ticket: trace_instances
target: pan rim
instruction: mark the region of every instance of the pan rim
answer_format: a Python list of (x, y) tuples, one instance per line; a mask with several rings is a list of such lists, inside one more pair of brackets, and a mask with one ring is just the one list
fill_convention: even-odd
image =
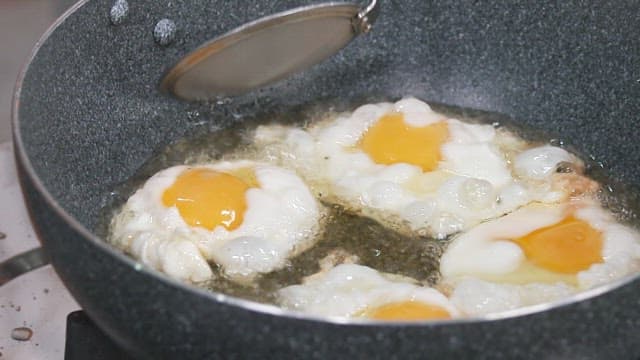
[(118, 250), (96, 235), (67, 212), (45, 187), (35, 170), (22, 140), (19, 117), (20, 97), (27, 72), (42, 46), (61, 24), (80, 8), (92, 0), (80, 0), (64, 12), (44, 33), (36, 43), (24, 63), (15, 83), (11, 111), (11, 122), (15, 162), (24, 168), (24, 173), (49, 208), (72, 229), (107, 255), (111, 256), (131, 270), (143, 273), (147, 276), (173, 287), (216, 302), (269, 316), (281, 317), (292, 320), (318, 322), (331, 325), (362, 327), (378, 327), (391, 328), (402, 327), (421, 328), (479, 324), (503, 320), (509, 320), (527, 316), (544, 315), (548, 311), (578, 304), (583, 301), (594, 298), (635, 282), (640, 277), (640, 273), (630, 274), (603, 285), (576, 293), (568, 297), (556, 301), (523, 307), (488, 315), (424, 322), (398, 321), (386, 321), (320, 316), (284, 309), (274, 305), (264, 304), (197, 287), (172, 278), (135, 260)]

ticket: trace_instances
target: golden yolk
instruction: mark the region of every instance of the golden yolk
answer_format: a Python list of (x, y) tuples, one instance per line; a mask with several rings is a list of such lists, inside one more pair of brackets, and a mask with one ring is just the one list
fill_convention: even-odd
[(447, 124), (443, 121), (422, 127), (414, 127), (405, 123), (403, 114), (395, 112), (385, 115), (370, 127), (360, 140), (358, 146), (373, 159), (375, 163), (388, 165), (398, 163), (407, 163), (421, 167), (424, 172), (432, 171), (437, 167), (441, 157), (441, 145), (447, 141), (449, 136)]
[(527, 258), (534, 264), (548, 270), (560, 273), (574, 274), (587, 269), (593, 264), (603, 262), (602, 253), (603, 241), (602, 234), (587, 223), (570, 216), (557, 224), (537, 230), (522, 237), (514, 240), (523, 250)]
[(378, 307), (367, 313), (367, 317), (378, 320), (395, 320), (414, 321), (423, 320), (446, 319), (452, 318), (447, 310), (439, 306), (421, 303), (414, 301), (403, 301), (405, 302), (389, 303)]
[(166, 207), (176, 206), (183, 220), (190, 226), (199, 226), (211, 230), (220, 224), (228, 230), (234, 230), (242, 224), (244, 213), (247, 207), (245, 193), (250, 187), (247, 183), (235, 176), (209, 169), (199, 168), (185, 170), (163, 194), (162, 201)]

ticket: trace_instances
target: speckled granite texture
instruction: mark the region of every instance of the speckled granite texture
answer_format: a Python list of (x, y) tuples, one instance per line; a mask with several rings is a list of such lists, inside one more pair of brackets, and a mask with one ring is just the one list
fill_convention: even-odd
[[(541, 129), (558, 133), (581, 150), (605, 162), (616, 176), (638, 187), (640, 148), (640, 45), (640, 7), (633, 1), (536, 1), (383, 1), (380, 17), (373, 32), (356, 40), (333, 59), (291, 79), (233, 100), (234, 111), (246, 116), (324, 100), (340, 102), (369, 95), (391, 99), (411, 94), (429, 101), (500, 112)], [(215, 297), (162, 279), (146, 271), (135, 271), (133, 264), (99, 242), (85, 237), (54, 210), (22, 167), (22, 178), (29, 205), (58, 272), (86, 312), (123, 346), (144, 358), (397, 358), (564, 359), (637, 358), (640, 354), (640, 291), (635, 281), (602, 296), (546, 312), (500, 321), (415, 326), (371, 326), (341, 325), (274, 316), (215, 301)], [(204, 1), (130, 0), (128, 16), (116, 27), (108, 18), (113, 1), (91, 0), (63, 22), (42, 45), (27, 71), (18, 103), (17, 146), (25, 151), (34, 169), (51, 195), (66, 211), (91, 229), (111, 189), (131, 175), (156, 149), (199, 128), (233, 122), (228, 107), (182, 103), (156, 90), (163, 72), (187, 52), (208, 39), (254, 18), (312, 1)], [(163, 48), (152, 38), (156, 22), (166, 18), (176, 22), (174, 42)]]

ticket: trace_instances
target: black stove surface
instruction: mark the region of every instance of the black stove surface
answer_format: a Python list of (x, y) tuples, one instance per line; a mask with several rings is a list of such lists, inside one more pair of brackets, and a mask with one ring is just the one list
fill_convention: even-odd
[(88, 359), (97, 360), (110, 360), (114, 359), (123, 360), (134, 360), (128, 355), (127, 355), (119, 348), (95, 325), (83, 311), (77, 311), (69, 314), (67, 318), (65, 352), (64, 360), (84, 360)]

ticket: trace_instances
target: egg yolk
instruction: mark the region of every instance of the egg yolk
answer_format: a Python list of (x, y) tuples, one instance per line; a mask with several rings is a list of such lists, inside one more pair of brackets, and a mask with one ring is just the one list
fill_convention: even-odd
[(435, 170), (441, 158), (441, 145), (447, 141), (449, 136), (447, 124), (443, 122), (438, 122), (422, 127), (416, 127), (406, 124), (402, 113), (394, 112), (385, 115), (369, 128), (359, 142), (357, 146), (370, 156), (375, 163), (387, 165), (398, 163), (407, 163), (421, 167), (424, 172)]
[(447, 310), (439, 306), (413, 301), (405, 301), (403, 302), (389, 303), (376, 308), (371, 311), (367, 314), (367, 317), (378, 320), (395, 320), (414, 321), (423, 320), (446, 319), (450, 318), (451, 316)]
[(569, 216), (559, 223), (535, 231), (515, 240), (523, 250), (527, 258), (535, 265), (554, 272), (569, 274), (574, 274), (587, 269), (593, 264), (603, 262), (602, 253), (603, 241), (602, 234), (587, 223), (572, 216)]
[(245, 193), (250, 187), (247, 183), (235, 176), (209, 169), (199, 168), (193, 168), (185, 171), (177, 177), (176, 181), (163, 193), (162, 202), (167, 207), (176, 206), (183, 220), (190, 226), (199, 226), (211, 230), (220, 224), (228, 230), (234, 230), (242, 224), (244, 213), (247, 207)]

